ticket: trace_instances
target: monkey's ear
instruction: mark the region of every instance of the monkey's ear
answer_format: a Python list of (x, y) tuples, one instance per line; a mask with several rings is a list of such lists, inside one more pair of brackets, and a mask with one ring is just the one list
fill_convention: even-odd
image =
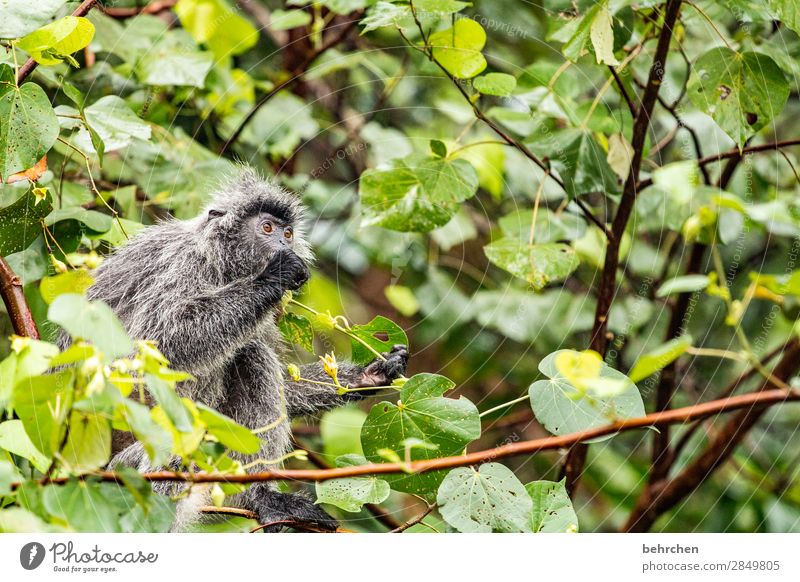
[(208, 212), (208, 220), (212, 220), (223, 216), (227, 213), (226, 212), (219, 210), (214, 209), (210, 209)]

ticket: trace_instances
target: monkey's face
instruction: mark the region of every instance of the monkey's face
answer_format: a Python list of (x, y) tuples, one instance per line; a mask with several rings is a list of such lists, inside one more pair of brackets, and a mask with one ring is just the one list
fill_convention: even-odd
[(252, 226), (255, 230), (254, 236), (256, 249), (262, 251), (262, 256), (270, 257), (276, 253), (280, 248), (286, 248), (293, 249), (294, 243), (294, 230), (291, 224), (284, 220), (276, 217), (268, 213), (261, 213), (253, 219)]

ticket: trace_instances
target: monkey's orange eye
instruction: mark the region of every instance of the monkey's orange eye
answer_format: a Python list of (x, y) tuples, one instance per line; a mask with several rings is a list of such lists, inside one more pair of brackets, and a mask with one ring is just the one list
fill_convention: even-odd
[(284, 231), (284, 236), (287, 240), (291, 240), (293, 236), (293, 230), (291, 227), (287, 227)]
[(265, 222), (262, 226), (263, 231), (268, 234), (272, 233), (274, 229), (274, 228), (271, 222)]

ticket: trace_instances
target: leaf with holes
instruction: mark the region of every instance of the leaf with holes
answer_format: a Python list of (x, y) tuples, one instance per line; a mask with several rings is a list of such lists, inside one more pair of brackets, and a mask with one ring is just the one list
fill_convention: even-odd
[[(34, 83), (28, 82), (18, 88), (0, 83), (0, 179), (4, 180), (14, 174), (32, 167), (47, 153), (56, 141), (59, 131), (58, 120), (47, 96), (41, 87)], [(0, 66), (5, 71), (10, 68), (5, 64)], [(5, 78), (7, 73), (1, 71), (0, 75)]]
[(291, 312), (285, 312), (279, 323), (279, 328), (285, 339), (291, 343), (298, 345), (308, 352), (313, 354), (313, 341), (314, 337), (312, 324), (307, 318)]
[(519, 239), (503, 238), (483, 247), (487, 257), (492, 263), (514, 275), (525, 280), (532, 285), (535, 290), (540, 290), (551, 282), (564, 280), (578, 267), (579, 261), (572, 246), (560, 243), (529, 244)]
[[(333, 505), (349, 512), (359, 512), (363, 505), (369, 503), (380, 503), (386, 500), (390, 493), (390, 487), (386, 480), (373, 476), (351, 478), (333, 479), (316, 483), (317, 503), (324, 503)], [(338, 467), (365, 465), (367, 461), (363, 456), (352, 454), (338, 458), (336, 463)]]
[[(480, 420), (477, 409), (472, 402), (463, 397), (458, 399), (444, 398), (444, 393), (453, 388), (455, 384), (447, 378), (432, 374), (418, 374), (409, 379), (402, 388), (397, 403), (383, 402), (373, 406), (362, 428), (361, 441), (365, 456), (371, 462), (385, 462), (384, 451), (388, 450), (401, 459), (408, 458), (413, 461), (460, 454), (468, 443), (480, 436), (481, 432)], [(445, 472), (438, 471), (415, 475), (394, 475), (385, 477), (393, 489), (421, 495), (432, 495), (445, 476)], [(408, 439), (417, 439), (438, 447), (408, 447)]]
[(725, 47), (717, 47), (705, 53), (694, 64), (688, 86), (688, 94), (694, 105), (711, 116), (720, 127), (741, 147), (753, 135), (781, 113), (788, 99), (790, 88), (783, 72), (773, 59), (763, 54), (748, 51), (739, 53)]
[(535, 533), (576, 533), (578, 529), (578, 519), (566, 490), (565, 481), (555, 482), (542, 480), (526, 484), (525, 488), (533, 503), (531, 514), (531, 531)]
[(454, 469), (448, 473), (439, 488), (436, 499), (442, 516), (451, 526), (464, 533), (514, 532), (530, 532), (530, 515), (533, 503), (524, 486), (508, 468), (498, 463), (488, 463), (480, 466), (477, 470), (463, 467)]
[(0, 255), (5, 256), (25, 250), (42, 234), (41, 220), (52, 212), (52, 196), (48, 193), (43, 201), (38, 201), (33, 193), (29, 192), (9, 206), (0, 209)]
[(377, 316), (367, 324), (352, 326), (351, 332), (362, 341), (352, 339), (352, 359), (354, 363), (362, 365), (369, 363), (376, 358), (375, 354), (363, 344), (365, 343), (379, 353), (390, 351), (394, 345), (401, 345), (408, 346), (408, 339), (402, 328), (388, 318), (381, 316)]

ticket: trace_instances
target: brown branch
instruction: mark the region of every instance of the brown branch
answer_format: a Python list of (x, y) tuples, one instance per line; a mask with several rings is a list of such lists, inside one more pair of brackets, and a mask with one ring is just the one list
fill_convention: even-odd
[(13, 271), (4, 258), (0, 257), (0, 293), (12, 323), (15, 334), (37, 340), (40, 336), (23, 291), (22, 281)]
[(634, 103), (623, 82), (615, 68), (610, 65), (608, 67), (618, 87), (621, 94), (626, 102), (633, 119), (636, 119), (638, 114), (636, 105)]
[[(316, 482), (339, 478), (386, 474), (421, 473), (473, 465), (505, 458), (567, 448), (588, 440), (667, 423), (671, 424), (686, 423), (697, 419), (742, 409), (759, 410), (779, 403), (800, 401), (800, 392), (774, 389), (741, 395), (615, 422), (604, 426), (569, 434), (507, 444), (494, 448), (456, 456), (417, 461), (409, 463), (373, 463), (357, 466), (315, 470), (295, 469), (270, 471), (246, 474), (229, 474), (162, 471), (143, 473), (142, 477), (149, 481), (169, 481), (199, 483), (221, 482), (232, 483), (249, 483), (286, 480)], [(121, 477), (115, 472), (103, 471), (82, 476), (78, 478), (94, 478), (110, 482), (121, 482)], [(41, 484), (64, 484), (75, 477), (58, 477), (40, 480)], [(16, 488), (21, 484), (13, 483), (12, 488)]]
[[(638, 191), (637, 185), (643, 157), (643, 153), (652, 115), (664, 75), (672, 34), (681, 6), (681, 0), (667, 0), (663, 23), (647, 82), (633, 127), (631, 144), (633, 152), (629, 173), (625, 182), (619, 206), (611, 227), (611, 235), (608, 240), (603, 269), (601, 274), (590, 348), (604, 356), (608, 346), (609, 339), (607, 329), (609, 315), (616, 292), (616, 281), (621, 241), (634, 206)], [(585, 463), (586, 451), (577, 450), (588, 445), (580, 444), (569, 453), (563, 468), (563, 474), (570, 493), (574, 491)]]
[[(33, 58), (30, 58), (19, 68), (17, 76), (17, 85), (19, 85), (31, 74), (38, 64)], [(97, 2), (97, 0), (84, 0), (75, 10), (72, 14), (72, 16), (82, 17), (86, 15), (94, 6)]]
[(163, 11), (170, 9), (176, 5), (179, 0), (159, 0), (143, 6), (133, 7), (108, 7), (100, 6), (100, 10), (108, 16), (117, 19), (125, 19), (137, 16), (143, 14), (157, 14)]
[(665, 11), (664, 21), (647, 83), (633, 130), (631, 144), (634, 152), (628, 177), (625, 183), (618, 210), (612, 225), (612, 236), (609, 240), (599, 287), (599, 293), (592, 334), (591, 349), (605, 355), (608, 343), (607, 330), (608, 316), (616, 289), (616, 272), (618, 267), (620, 244), (637, 196), (637, 183), (643, 156), (643, 152), (652, 114), (664, 74), (672, 33), (681, 5), (681, 0), (668, 0)]
[[(761, 152), (776, 151), (782, 148), (800, 145), (800, 138), (792, 139), (745, 147), (741, 151), (737, 148), (716, 154), (708, 155), (696, 161), (701, 167), (711, 163), (719, 162), (727, 159), (730, 160), (739, 158)], [(651, 177), (638, 182), (637, 189), (641, 190), (653, 184)], [(735, 169), (735, 165), (731, 167)]]
[(200, 513), (211, 514), (230, 515), (250, 519), (257, 520), (257, 514), (254, 512), (246, 509), (235, 507), (218, 507), (211, 505), (213, 506), (201, 506), (198, 510)]
[[(641, 532), (649, 530), (658, 518), (695, 490), (719, 468), (731, 455), (740, 442), (766, 411), (764, 407), (745, 406), (724, 425), (712, 438), (703, 452), (677, 476), (669, 481), (663, 481), (655, 486), (646, 488), (636, 505), (623, 529), (630, 532)], [(800, 342), (795, 341), (786, 351), (772, 373), (772, 377), (783, 382), (787, 382), (800, 366)], [(752, 398), (775, 391), (766, 389), (774, 382), (769, 379), (764, 379), (759, 391), (746, 395)]]
[(425, 511), (394, 529), (388, 533), (401, 533), (406, 530), (415, 525), (419, 524), (426, 517), (436, 508), (436, 503), (428, 504), (428, 505)]
[(359, 17), (355, 16), (352, 20), (339, 25), (340, 29), (326, 40), (318, 47), (306, 54), (298, 64), (290, 71), (287, 79), (274, 87), (257, 101), (219, 151), (219, 155), (223, 155), (240, 137), (245, 128), (263, 106), (267, 103), (279, 92), (290, 87), (299, 81), (313, 62), (326, 51), (339, 43), (346, 37), (359, 21)]

